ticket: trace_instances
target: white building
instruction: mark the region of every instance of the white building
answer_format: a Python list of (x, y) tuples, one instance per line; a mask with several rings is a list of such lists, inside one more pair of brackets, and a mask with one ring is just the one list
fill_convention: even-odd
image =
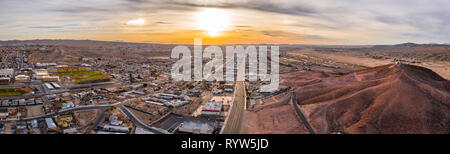
[(47, 82), (58, 82), (59, 80), (59, 76), (50, 76), (47, 70), (45, 69), (36, 69), (35, 71), (34, 69), (35, 76), (36, 74), (36, 79), (41, 80)]
[(75, 106), (73, 102), (69, 102), (62, 104), (62, 109), (64, 110), (65, 109), (74, 108)]
[(13, 76), (14, 70), (12, 69), (0, 69), (0, 79), (2, 77), (11, 78)]
[(148, 131), (141, 127), (137, 126), (135, 130), (135, 134), (155, 134), (152, 132)]
[(30, 123), (33, 129), (34, 128), (38, 128), (38, 124), (37, 120), (32, 120)]
[(34, 66), (39, 67), (44, 67), (53, 66), (57, 66), (57, 64), (55, 63), (36, 63), (36, 65)]
[(127, 133), (114, 132), (100, 131), (98, 131), (97, 134), (125, 134)]
[(115, 126), (109, 125), (105, 125), (104, 127), (103, 125), (103, 130), (106, 131), (120, 132), (124, 133), (128, 133), (130, 131), (128, 127)]
[(35, 72), (33, 73), (35, 73), (37, 78), (40, 77), (44, 76), (48, 76), (49, 75), (47, 70), (45, 69), (37, 69), (33, 71)]
[(207, 123), (195, 122), (191, 121), (187, 121), (183, 123), (182, 123), (178, 131), (187, 133), (198, 134), (212, 134), (214, 130), (214, 126), (211, 124)]
[(46, 121), (47, 126), (49, 129), (53, 129), (57, 127), (53, 120), (50, 118), (45, 118), (45, 123)]
[(63, 132), (65, 134), (79, 134), (76, 128), (70, 128), (68, 129), (64, 129)]
[(119, 120), (118, 121), (118, 116), (114, 115), (111, 115), (109, 118), (110, 124), (113, 125), (118, 126), (122, 124), (124, 122)]
[(52, 84), (54, 88), (58, 89), (62, 87), (61, 86), (55, 82), (50, 83)]
[(13, 69), (0, 69), (0, 82), (5, 82), (9, 83), (12, 77), (13, 77), (14, 71)]
[(30, 81), (30, 77), (26, 75), (18, 75), (15, 77), (15, 81), (18, 82), (26, 82)]
[(201, 112), (202, 115), (210, 115), (219, 116), (221, 115), (222, 107), (223, 103), (222, 102), (212, 101), (208, 101), (203, 108)]
[(55, 89), (54, 88), (51, 84), (47, 83), (44, 83), (44, 84), (46, 87), (47, 88), (51, 90)]

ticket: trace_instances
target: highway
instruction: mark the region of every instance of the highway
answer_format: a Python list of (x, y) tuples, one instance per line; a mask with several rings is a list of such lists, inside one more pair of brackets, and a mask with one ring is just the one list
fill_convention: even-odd
[(245, 108), (246, 100), (245, 86), (244, 82), (240, 81), (235, 83), (235, 87), (234, 100), (229, 115), (225, 121), (224, 127), (221, 132), (221, 134), (238, 134), (240, 131), (243, 116)]
[(299, 107), (297, 103), (296, 94), (294, 93), (293, 92), (291, 101), (294, 108), (301, 122), (303, 123), (310, 134), (315, 134), (314, 130), (312, 128), (304, 115)]

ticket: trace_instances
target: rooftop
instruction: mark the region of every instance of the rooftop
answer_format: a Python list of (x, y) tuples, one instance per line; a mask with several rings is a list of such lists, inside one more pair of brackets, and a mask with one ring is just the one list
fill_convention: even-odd
[(13, 69), (0, 69), (0, 74), (3, 74), (12, 75), (14, 71)]

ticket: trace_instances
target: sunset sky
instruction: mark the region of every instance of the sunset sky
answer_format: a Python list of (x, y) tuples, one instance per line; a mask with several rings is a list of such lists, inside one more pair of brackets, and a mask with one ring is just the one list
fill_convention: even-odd
[(318, 0), (314, 1), (298, 0), (0, 0), (0, 40), (61, 39), (87, 39), (96, 40), (165, 43), (192, 43), (194, 38), (203, 38), (205, 44), (267, 43), (276, 44), (394, 44), (407, 42), (426, 43), (450, 43), (450, 0)]

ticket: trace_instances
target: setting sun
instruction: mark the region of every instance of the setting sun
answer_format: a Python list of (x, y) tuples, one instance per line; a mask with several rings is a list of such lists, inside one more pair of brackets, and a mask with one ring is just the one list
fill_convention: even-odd
[(230, 19), (230, 15), (226, 11), (214, 8), (205, 8), (196, 14), (196, 27), (200, 30), (202, 30), (206, 32), (209, 36), (216, 37), (222, 35), (222, 32), (228, 30), (230, 27), (231, 23)]
[(136, 19), (127, 21), (126, 25), (127, 23), (127, 25), (138, 26), (144, 25), (145, 21), (144, 19), (140, 18)]

